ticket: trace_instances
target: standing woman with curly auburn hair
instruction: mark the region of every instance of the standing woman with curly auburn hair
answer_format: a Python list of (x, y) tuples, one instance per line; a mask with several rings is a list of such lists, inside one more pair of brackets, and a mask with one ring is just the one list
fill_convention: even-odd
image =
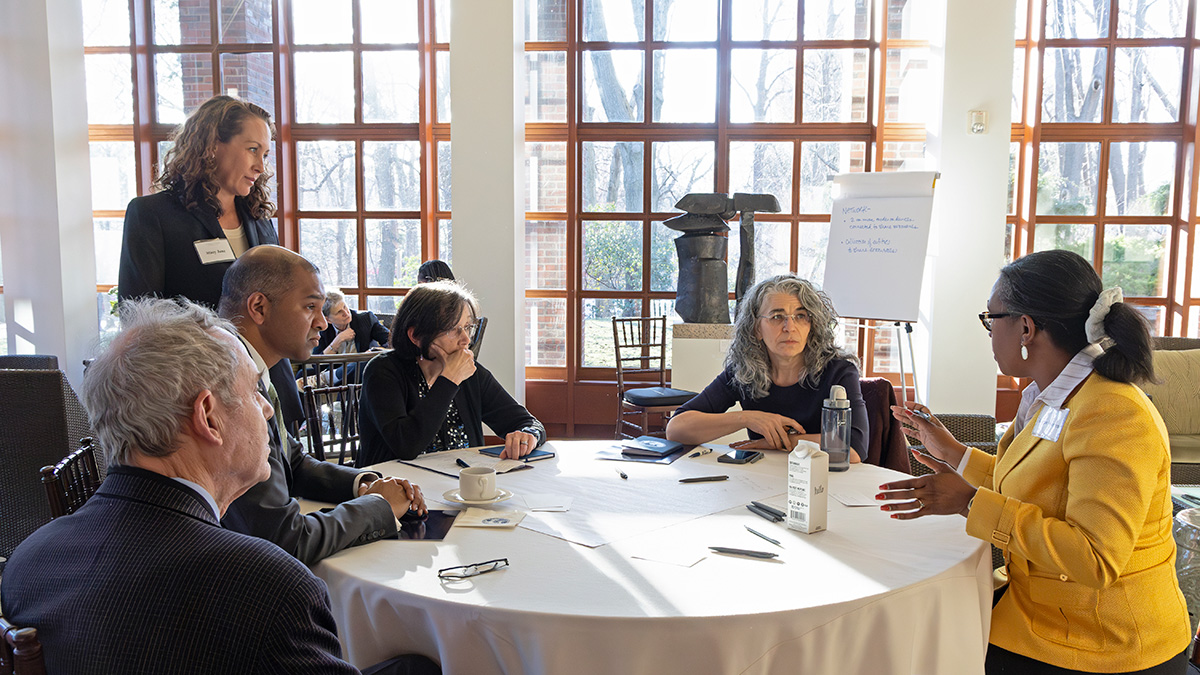
[[(807, 281), (787, 273), (760, 282), (747, 293), (738, 311), (733, 342), (726, 358), (725, 370), (698, 395), (681, 407), (667, 425), (667, 438), (689, 444), (703, 443), (746, 428), (753, 442), (739, 447), (762, 449), (791, 450), (800, 439), (819, 443), (822, 404), (834, 384), (844, 386), (852, 407), (851, 463), (866, 455), (868, 435), (867, 411), (861, 392), (855, 356), (835, 346), (837, 314), (829, 298)], [(727, 411), (736, 403), (741, 403), (742, 411)]]
[(126, 209), (118, 285), (120, 299), (153, 295), (164, 297), (182, 296), (213, 308), (219, 303), (222, 277), (230, 264), (247, 249), (260, 244), (279, 244), (271, 221), (275, 208), (265, 188), (270, 175), (267, 159), (272, 133), (270, 114), (258, 106), (219, 94), (203, 104), (174, 132), (172, 148), (167, 152), (165, 167), (153, 194), (133, 199)]
[[(223, 275), (235, 259), (254, 246), (279, 244), (278, 236), (270, 219), (276, 211), (265, 186), (270, 176), (268, 155), (273, 134), (270, 113), (257, 105), (219, 94), (202, 104), (173, 134), (173, 147), (167, 152), (162, 176), (157, 180), (155, 193), (133, 199), (127, 206), (119, 271), (118, 299), (154, 296), (169, 298), (180, 296), (215, 309), (220, 301)], [(289, 424), (303, 415), (289, 360), (283, 359), (271, 369), (271, 378), (279, 392), (284, 418)]]

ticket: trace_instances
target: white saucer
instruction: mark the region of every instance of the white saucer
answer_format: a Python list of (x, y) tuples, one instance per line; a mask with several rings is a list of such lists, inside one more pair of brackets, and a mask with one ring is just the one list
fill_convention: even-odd
[(443, 499), (451, 502), (469, 505), (485, 505), (492, 504), (507, 500), (513, 496), (513, 492), (501, 488), (497, 488), (497, 494), (494, 498), (486, 500), (466, 500), (461, 498), (459, 489), (454, 489), (447, 491), (443, 494)]

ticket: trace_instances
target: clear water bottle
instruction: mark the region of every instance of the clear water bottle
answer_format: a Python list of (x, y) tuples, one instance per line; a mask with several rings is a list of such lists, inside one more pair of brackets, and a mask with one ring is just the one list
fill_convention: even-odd
[(849, 467), (849, 457), (851, 446), (851, 408), (844, 388), (840, 385), (833, 385), (830, 390), (830, 398), (824, 400), (822, 414), (821, 437), (821, 450), (829, 455), (829, 471), (846, 471)]

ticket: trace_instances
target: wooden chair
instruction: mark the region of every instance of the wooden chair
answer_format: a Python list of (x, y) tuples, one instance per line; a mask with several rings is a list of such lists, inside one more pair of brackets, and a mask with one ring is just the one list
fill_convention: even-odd
[(0, 644), (0, 675), (46, 675), (47, 672), (41, 645), (35, 628), (22, 628), (15, 626), (2, 616), (0, 616), (0, 629), (3, 633), (3, 640)]
[[(666, 387), (666, 316), (656, 317), (612, 318), (614, 344), (616, 360), (617, 390), (619, 405), (615, 430), (615, 439), (630, 438), (654, 433), (650, 425), (650, 414), (670, 415), (675, 409), (695, 396), (695, 392)], [(635, 376), (635, 380), (626, 380), (630, 376)], [(637, 433), (627, 433), (628, 429)]]
[(41, 480), (46, 492), (52, 519), (73, 513), (87, 501), (96, 491), (102, 481), (98, 468), (92, 438), (88, 437), (81, 440), (81, 447), (53, 466), (46, 466), (41, 469)]
[(304, 373), (301, 397), (305, 419), (296, 439), (306, 446), (309, 453), (323, 461), (336, 453), (338, 464), (345, 464), (353, 461), (360, 440), (358, 422), (362, 375), (368, 361), (382, 352), (376, 351), (356, 354), (318, 355), (298, 364), (300, 373)]

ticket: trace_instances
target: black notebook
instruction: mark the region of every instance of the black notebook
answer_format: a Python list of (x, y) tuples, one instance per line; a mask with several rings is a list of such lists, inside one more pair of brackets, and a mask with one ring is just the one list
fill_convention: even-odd
[(623, 454), (637, 456), (662, 457), (682, 449), (682, 443), (652, 436), (645, 435), (631, 440), (625, 440), (621, 442), (621, 450)]
[[(538, 449), (535, 449), (529, 454), (521, 458), (521, 461), (530, 462), (552, 458), (556, 456), (555, 452)], [(498, 458), (503, 451), (505, 446), (504, 445), (480, 448), (479, 453), (486, 454)]]

